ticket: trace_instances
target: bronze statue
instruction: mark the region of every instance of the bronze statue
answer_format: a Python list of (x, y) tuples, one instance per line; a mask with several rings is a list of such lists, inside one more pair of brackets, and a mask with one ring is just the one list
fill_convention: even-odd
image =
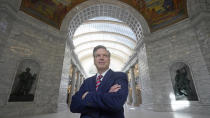
[(18, 76), (20, 80), (19, 79), (19, 83), (17, 89), (17, 93), (15, 94), (20, 95), (29, 95), (29, 93), (32, 87), (33, 83), (34, 79), (35, 81), (36, 75), (35, 73), (32, 77), (32, 75), (30, 71), (31, 70), (28, 66), (25, 70), (25, 72), (23, 72)]
[(185, 95), (186, 97), (190, 97), (192, 92), (191, 88), (190, 87), (190, 80), (189, 80), (187, 75), (187, 71), (185, 67), (184, 67), (180, 69), (179, 68), (176, 72), (175, 81), (175, 91), (176, 95)]

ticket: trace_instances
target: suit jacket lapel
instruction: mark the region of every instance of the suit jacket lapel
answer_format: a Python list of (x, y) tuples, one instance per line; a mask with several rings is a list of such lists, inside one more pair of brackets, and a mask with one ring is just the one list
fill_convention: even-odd
[(96, 91), (96, 78), (97, 74), (91, 78), (92, 80), (91, 79), (91, 83), (90, 87), (91, 91)]
[(106, 86), (106, 83), (110, 81), (112, 79), (110, 78), (113, 71), (111, 69), (109, 70), (108, 71), (104, 77), (98, 89), (99, 92), (103, 86)]

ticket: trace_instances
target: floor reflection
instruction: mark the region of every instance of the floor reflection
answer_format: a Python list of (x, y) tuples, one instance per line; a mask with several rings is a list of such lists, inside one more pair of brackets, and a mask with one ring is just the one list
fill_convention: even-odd
[[(195, 114), (189, 113), (173, 112), (156, 112), (142, 109), (141, 107), (135, 107), (127, 105), (124, 106), (125, 110), (125, 118), (209, 118), (210, 114)], [(68, 111), (70, 110), (66, 110), (61, 112), (49, 114), (39, 115), (34, 116), (20, 117), (19, 118), (79, 118), (79, 114), (75, 114)], [(15, 117), (17, 118), (19, 117)]]
[(177, 111), (190, 107), (190, 102), (186, 100), (181, 100), (177, 101), (174, 94), (172, 93), (170, 93), (170, 96), (169, 96), (171, 100), (171, 107), (173, 111)]

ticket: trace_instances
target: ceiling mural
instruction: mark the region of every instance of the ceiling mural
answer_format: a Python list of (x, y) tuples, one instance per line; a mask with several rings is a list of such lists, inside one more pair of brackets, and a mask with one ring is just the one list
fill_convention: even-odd
[(75, 6), (87, 0), (22, 0), (21, 6), (20, 9), (21, 10), (34, 17), (56, 28), (60, 29), (61, 24), (63, 19), (68, 12)]
[[(121, 1), (128, 4), (133, 7), (143, 15), (147, 22), (152, 32), (170, 25), (180, 21), (188, 17), (187, 10), (186, 0), (119, 0)], [(30, 15), (40, 20), (45, 22), (50, 25), (60, 29), (61, 24), (63, 19), (68, 12), (74, 7), (83, 2), (88, 0), (22, 0), (22, 3), (20, 9)]]
[[(178, 22), (188, 17), (187, 10), (187, 4), (186, 6), (187, 1), (185, 0), (120, 0), (127, 3), (134, 7), (136, 9), (143, 15), (147, 22), (150, 28), (151, 32), (152, 32), (170, 25)], [(128, 2), (129, 1), (131, 2)]]

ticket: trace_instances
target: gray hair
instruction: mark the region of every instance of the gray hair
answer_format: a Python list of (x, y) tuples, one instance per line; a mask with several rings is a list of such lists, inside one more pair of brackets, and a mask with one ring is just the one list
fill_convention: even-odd
[(108, 53), (109, 58), (111, 55), (109, 51), (109, 49), (108, 51), (106, 47), (102, 45), (97, 45), (99, 46), (94, 47), (93, 52), (93, 57), (95, 57), (95, 53), (98, 49), (102, 49), (101, 48), (106, 50)]

